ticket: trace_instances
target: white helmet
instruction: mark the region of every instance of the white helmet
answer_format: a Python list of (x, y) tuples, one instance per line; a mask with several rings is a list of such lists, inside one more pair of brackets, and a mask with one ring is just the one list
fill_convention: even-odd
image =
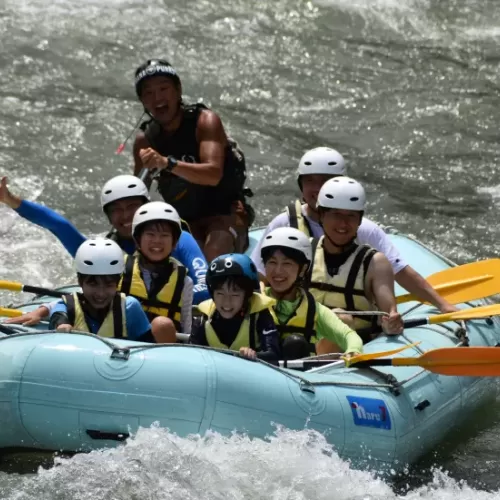
[(281, 227), (272, 231), (265, 237), (261, 247), (261, 251), (269, 247), (284, 247), (296, 250), (302, 253), (305, 257), (307, 261), (311, 262), (312, 258), (312, 247), (309, 238), (301, 231), (297, 229), (289, 227)]
[(173, 223), (178, 228), (179, 232), (178, 237), (180, 236), (182, 229), (180, 216), (173, 206), (164, 202), (158, 201), (150, 202), (144, 205), (137, 210), (134, 215), (132, 225), (132, 234), (135, 238), (136, 229), (141, 225), (147, 222), (156, 221), (167, 221)]
[(149, 202), (150, 198), (148, 189), (142, 180), (135, 176), (131, 175), (119, 175), (106, 182), (101, 191), (101, 204), (104, 211), (107, 205), (117, 200), (132, 197), (141, 197), (145, 198), (145, 202)]
[(322, 187), (318, 195), (317, 208), (321, 207), (335, 209), (340, 209), (356, 211), (365, 211), (366, 198), (365, 191), (362, 185), (354, 179), (347, 177), (337, 177), (327, 181)]
[(76, 253), (75, 258), (75, 265), (77, 273), (85, 275), (121, 275), (124, 271), (124, 256), (123, 251), (116, 242), (108, 239), (90, 239), (81, 244)]
[(317, 147), (305, 153), (300, 160), (297, 172), (297, 177), (300, 178), (300, 176), (318, 174), (343, 176), (346, 175), (346, 168), (344, 158), (339, 152), (334, 149), (326, 147)]

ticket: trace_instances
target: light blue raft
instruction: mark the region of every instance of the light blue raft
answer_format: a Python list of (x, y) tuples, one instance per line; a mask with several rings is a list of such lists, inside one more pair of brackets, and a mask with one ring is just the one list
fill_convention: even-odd
[[(314, 429), (324, 434), (342, 458), (350, 458), (355, 466), (400, 470), (434, 448), (447, 433), (495, 394), (495, 379), (440, 376), (412, 367), (366, 369), (344, 368), (342, 362), (304, 373), (281, 369), (214, 350), (186, 345), (158, 346), (115, 340), (111, 342), (89, 335), (32, 333), (3, 337), (0, 341), (0, 448), (24, 448), (44, 450), (83, 451), (114, 446), (141, 427), (147, 427), (156, 422), (181, 436), (206, 433), (207, 429), (227, 434), (236, 430), (261, 439), (274, 433), (276, 423), (291, 429)], [(402, 336), (379, 338), (365, 346), (365, 353), (390, 350), (418, 341), (418, 347), (406, 349), (400, 356), (417, 356), (432, 348), (461, 346), (464, 332), (457, 323), (408, 329)], [(446, 260), (412, 239), (393, 233), (391, 238), (409, 263), (425, 276), (450, 267)], [(500, 324), (496, 321), (479, 320), (467, 322), (466, 333), (471, 345), (494, 346), (500, 339)], [(416, 303), (400, 305), (400, 312), (411, 311), (405, 317), (420, 317), (436, 312), (425, 306), (409, 311)]]

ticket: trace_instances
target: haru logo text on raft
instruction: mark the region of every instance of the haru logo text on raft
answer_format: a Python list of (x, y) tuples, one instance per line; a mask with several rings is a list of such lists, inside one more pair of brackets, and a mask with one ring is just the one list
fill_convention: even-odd
[(387, 430), (391, 429), (391, 421), (389, 411), (384, 401), (380, 399), (346, 396), (351, 409), (355, 425), (373, 427)]

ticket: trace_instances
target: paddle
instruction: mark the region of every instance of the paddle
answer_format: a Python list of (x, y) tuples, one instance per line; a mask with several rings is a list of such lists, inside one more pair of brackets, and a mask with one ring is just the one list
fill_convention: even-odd
[(32, 293), (40, 295), (46, 295), (52, 297), (60, 298), (66, 293), (62, 292), (45, 288), (28, 285), (25, 285), (19, 282), (8, 281), (4, 280), (0, 280), (0, 289), (3, 289), (18, 292), (23, 292)]
[(0, 307), (0, 316), (2, 316), (12, 318), (21, 316), (24, 314), (23, 311), (18, 310), (14, 309)]
[[(487, 376), (500, 376), (500, 349), (493, 347), (452, 347), (431, 350), (418, 357), (410, 358), (376, 359), (356, 363), (355, 367), (360, 368), (376, 366), (417, 366), (438, 374), (454, 376), (470, 376), (474, 377)], [(304, 370), (326, 365), (332, 363), (325, 360), (297, 360), (286, 362), (289, 368)]]
[(500, 315), (500, 304), (494, 304), (492, 305), (482, 306), (458, 311), (450, 313), (440, 314), (424, 318), (409, 319), (404, 321), (404, 328), (411, 328), (429, 324), (436, 324), (451, 321), (469, 320), (485, 318), (496, 315)]
[[(493, 295), (500, 292), (500, 259), (489, 259), (458, 266), (438, 272), (426, 278), (429, 283), (434, 287), (437, 292), (451, 304), (457, 304), (479, 299)], [(415, 300), (419, 302), (418, 298), (411, 294), (405, 294), (396, 298), (398, 304)]]
[[(406, 329), (430, 324), (445, 323), (443, 322), (453, 321), (468, 320), (486, 318), (500, 314), (500, 304), (495, 304), (493, 305), (483, 306), (462, 310), (455, 312), (435, 315), (425, 318), (421, 318), (409, 319), (404, 321), (404, 328)], [(365, 336), (363, 335), (375, 334), (383, 332), (382, 326), (378, 325), (358, 330), (357, 331), (358, 335)]]

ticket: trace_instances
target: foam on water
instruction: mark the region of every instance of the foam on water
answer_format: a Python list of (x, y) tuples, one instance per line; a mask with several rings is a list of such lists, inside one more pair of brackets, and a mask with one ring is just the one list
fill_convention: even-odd
[(36, 476), (20, 476), (12, 475), (2, 478), (3, 487), (2, 498), (6, 500), (49, 500), (123, 499), (220, 500), (224, 499), (249, 500), (375, 500), (405, 498), (409, 500), (424, 499), (482, 500), (498, 498), (499, 492), (484, 492), (472, 489), (464, 482), (457, 482), (440, 471), (435, 471), (431, 482), (402, 496), (394, 491), (390, 484), (368, 472), (353, 470), (347, 462), (340, 460), (322, 436), (314, 432), (279, 430), (269, 441), (255, 440), (242, 436), (223, 437), (214, 433), (203, 438), (197, 437), (183, 439), (155, 426), (149, 429), (142, 429), (124, 445), (117, 448), (76, 456), (70, 459), (56, 459), (56, 466), (50, 469), (40, 469)]

